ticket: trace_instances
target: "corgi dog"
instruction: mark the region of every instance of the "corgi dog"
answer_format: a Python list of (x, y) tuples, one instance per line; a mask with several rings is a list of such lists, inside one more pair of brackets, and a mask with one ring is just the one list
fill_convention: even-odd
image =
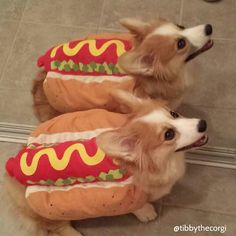
[[(90, 68), (87, 70), (93, 70), (96, 65), (102, 69), (99, 72), (98, 68), (95, 73), (77, 71), (73, 71), (73, 67), (78, 70), (79, 64), (84, 65), (73, 57), (66, 57), (71, 64), (66, 65), (65, 76), (61, 75), (65, 61), (57, 63), (54, 69), (48, 70), (44, 69), (33, 82), (33, 87), (32, 91), (34, 102), (34, 110), (36, 115), (40, 121), (44, 121), (60, 114), (74, 111), (101, 108), (113, 111), (124, 112), (119, 110), (110, 95), (115, 89), (122, 89), (132, 93), (140, 97), (148, 97), (154, 99), (163, 99), (167, 101), (170, 107), (175, 108), (179, 105), (184, 93), (191, 84), (191, 80), (187, 73), (186, 64), (197, 56), (211, 48), (214, 42), (211, 38), (213, 30), (210, 24), (199, 25), (191, 28), (185, 28), (160, 18), (157, 19), (150, 22), (145, 22), (134, 19), (125, 19), (121, 20), (121, 24), (130, 32), (126, 34), (117, 33), (110, 35), (105, 35), (95, 36), (95, 38), (99, 38), (100, 48), (119, 39), (119, 44), (122, 44), (121, 40), (125, 38), (125, 52), (120, 53), (118, 58), (113, 58), (115, 44), (111, 46), (100, 56), (91, 56), (90, 52), (80, 57), (79, 61), (88, 60), (84, 57), (92, 58), (93, 68), (88, 64), (84, 67), (79, 69)], [(74, 50), (81, 47), (81, 40), (76, 46), (75, 42), (64, 46), (59, 45), (52, 50), (51, 55), (55, 55), (61, 47), (67, 50), (71, 48), (71, 53), (66, 55), (74, 55)], [(109, 66), (112, 62), (116, 69), (123, 69), (118, 76), (113, 74), (104, 74), (104, 63)], [(58, 73), (54, 73), (59, 63), (60, 63)], [(87, 41), (82, 41), (83, 45), (91, 43)], [(71, 70), (74, 76), (69, 76)], [(52, 60), (48, 67), (54, 63)], [(103, 46), (100, 41), (105, 41)], [(93, 62), (97, 60), (99, 64)], [(100, 63), (105, 60), (103, 64)]]
[[(184, 152), (189, 149), (198, 147), (204, 145), (208, 139), (206, 133), (207, 126), (206, 121), (199, 119), (193, 119), (185, 118), (166, 107), (165, 102), (148, 99), (141, 99), (124, 92), (119, 92), (115, 97), (121, 105), (126, 106), (127, 114), (122, 114), (114, 113), (113, 116), (125, 116), (126, 121), (119, 127), (101, 132), (96, 137), (97, 146), (113, 159), (117, 163), (126, 169), (132, 178), (133, 191), (128, 194), (121, 194), (125, 199), (130, 197), (138, 191), (145, 194), (145, 200), (140, 207), (128, 213), (133, 213), (141, 222), (147, 222), (155, 219), (157, 214), (151, 202), (156, 201), (170, 192), (172, 187), (185, 173), (185, 167)], [(51, 194), (54, 195), (52, 186), (43, 204), (43, 189), (34, 190), (32, 194), (36, 194), (38, 190), (41, 192), (37, 201), (27, 202), (25, 193), (26, 187), (20, 184), (17, 180), (5, 174), (5, 185), (8, 192), (10, 202), (14, 203), (14, 209), (18, 210), (17, 219), (14, 224), (17, 224), (22, 221), (25, 225), (20, 228), (26, 227), (30, 231), (31, 235), (39, 235), (46, 236), (50, 231), (53, 235), (68, 236), (82, 236), (79, 232), (72, 228), (70, 224), (70, 220), (75, 220), (72, 215), (65, 212), (60, 213), (62, 208), (66, 211), (65, 207), (61, 207), (54, 212), (52, 207), (55, 207), (56, 202), (51, 202)], [(89, 211), (89, 217), (94, 208), (96, 211), (100, 207), (90, 208), (88, 204), (98, 204), (101, 195), (104, 201), (106, 193), (100, 194), (95, 192), (105, 184), (99, 183), (92, 194), (92, 197), (97, 196), (95, 201), (91, 201), (91, 195), (87, 198), (85, 193), (89, 188), (83, 183), (81, 188), (74, 186), (67, 188), (67, 191), (57, 191), (58, 195), (62, 194), (63, 204), (68, 200), (64, 206), (69, 206), (73, 198), (72, 194), (68, 198), (66, 195), (72, 187), (72, 193), (83, 191), (82, 199), (74, 201), (73, 214), (80, 211), (78, 205), (85, 208), (81, 211), (84, 214), (84, 209)], [(46, 204), (49, 204), (50, 210), (48, 218), (41, 216)], [(42, 204), (38, 211), (33, 210), (32, 205), (33, 203)], [(53, 220), (53, 213), (59, 214), (63, 219)], [(108, 215), (116, 215), (112, 205), (105, 210), (113, 209)], [(67, 116), (65, 113), (64, 115), (54, 118), (53, 122)], [(121, 210), (124, 203), (122, 200), (117, 206)], [(125, 186), (125, 180), (123, 184), (119, 181), (118, 186)], [(128, 203), (132, 205), (134, 200), (129, 199)], [(50, 123), (50, 130), (56, 127)], [(89, 199), (87, 205), (80, 202), (85, 201)], [(109, 191), (110, 187), (107, 186), (104, 191)], [(47, 121), (41, 126), (43, 127), (47, 126)], [(120, 190), (116, 189), (115, 194), (122, 190)], [(97, 118), (93, 118), (94, 122), (97, 122)], [(116, 196), (112, 195), (113, 202)], [(109, 113), (108, 111), (102, 110), (102, 112)], [(130, 209), (128, 205), (124, 209)], [(60, 129), (61, 125), (56, 125)], [(43, 174), (47, 174), (46, 169)], [(94, 181), (91, 185), (95, 186)], [(61, 187), (56, 187), (57, 190)]]
[(124, 54), (119, 58), (119, 62), (122, 68), (128, 73), (134, 76), (139, 84), (147, 95), (152, 98), (160, 98), (166, 100), (171, 104), (175, 103), (183, 94), (190, 82), (185, 72), (185, 68), (186, 64), (197, 56), (211, 48), (213, 45), (213, 41), (211, 37), (213, 30), (210, 24), (199, 25), (191, 28), (186, 28), (180, 25), (174, 24), (162, 19), (148, 23), (142, 22), (132, 19), (121, 19), (121, 24), (129, 30), (134, 37), (134, 48), (130, 51)]

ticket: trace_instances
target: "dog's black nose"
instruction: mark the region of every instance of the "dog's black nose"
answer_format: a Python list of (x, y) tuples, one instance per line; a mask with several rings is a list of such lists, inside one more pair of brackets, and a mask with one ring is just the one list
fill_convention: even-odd
[(205, 120), (200, 120), (197, 127), (198, 128), (198, 132), (202, 132), (201, 133), (206, 131), (207, 127), (207, 124)]
[(208, 24), (205, 26), (205, 33), (207, 36), (211, 35), (213, 30), (212, 25)]

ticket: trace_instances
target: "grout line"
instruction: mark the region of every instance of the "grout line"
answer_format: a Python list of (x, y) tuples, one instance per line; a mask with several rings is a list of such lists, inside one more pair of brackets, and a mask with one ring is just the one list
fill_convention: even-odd
[(100, 17), (99, 18), (98, 25), (96, 30), (96, 34), (98, 34), (100, 28), (101, 22), (102, 24), (102, 19), (105, 7), (106, 3), (106, 0), (103, 0), (101, 11)]
[(3, 63), (2, 72), (0, 74), (0, 82), (3, 81), (3, 77), (4, 73), (6, 70), (9, 59), (10, 61), (11, 54), (12, 54), (16, 39), (16, 34), (17, 36), (20, 26), (20, 22), (19, 20), (15, 35), (14, 36), (11, 47), (9, 48), (6, 59), (4, 65)]
[(15, 20), (13, 19), (8, 19), (2, 18), (4, 19), (0, 19), (1, 22), (6, 22), (4, 21), (11, 22), (19, 22), (21, 20), (19, 19)]
[(180, 9), (179, 20), (179, 24), (182, 25), (183, 16), (184, 4), (184, 0), (181, 0), (180, 5)]
[(225, 215), (233, 217), (236, 217), (236, 214), (232, 214), (218, 211), (206, 210), (201, 209), (197, 208), (189, 207), (182, 205), (175, 204), (171, 204), (165, 203), (163, 200), (163, 205), (165, 206), (179, 208), (186, 209), (195, 210), (193, 211), (198, 211), (206, 213), (216, 214)]
[(3, 81), (3, 76), (7, 68), (7, 65), (9, 61), (11, 56), (12, 56), (13, 51), (16, 41), (17, 36), (19, 32), (19, 28), (20, 29), (23, 18), (23, 16), (25, 12), (27, 4), (29, 0), (27, 0), (25, 4), (24, 8), (22, 12), (21, 17), (19, 21), (19, 23), (14, 37), (11, 48), (10, 47), (8, 56), (5, 61), (2, 72), (0, 75), (0, 82)]
[[(90, 29), (88, 30), (92, 29), (96, 30), (97, 27), (90, 27), (82, 26), (78, 26), (67, 24), (66, 25), (64, 24), (51, 23), (46, 25), (53, 26), (68, 27), (78, 29)], [(22, 20), (23, 23), (32, 24), (43, 25), (47, 24), (44, 22), (30, 21), (26, 20)]]
[(124, 29), (123, 30), (119, 28), (112, 28), (106, 27), (102, 27), (100, 28), (99, 29), (99, 30), (112, 31), (112, 32), (123, 33), (128, 31)]

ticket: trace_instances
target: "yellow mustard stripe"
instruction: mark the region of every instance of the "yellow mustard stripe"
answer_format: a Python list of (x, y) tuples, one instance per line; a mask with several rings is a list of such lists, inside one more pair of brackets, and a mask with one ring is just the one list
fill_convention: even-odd
[(55, 57), (57, 50), (65, 44), (61, 44), (53, 48), (50, 54), (50, 56), (51, 58)]
[(65, 55), (70, 56), (75, 56), (81, 49), (84, 45), (88, 44), (90, 53), (94, 56), (100, 56), (103, 52), (107, 50), (107, 49), (110, 45), (115, 44), (116, 46), (116, 52), (118, 57), (122, 55), (126, 50), (125, 51), (125, 46), (123, 42), (119, 40), (110, 40), (106, 42), (99, 48), (96, 47), (96, 40), (94, 39), (90, 39), (88, 40), (84, 40), (79, 42), (72, 48), (71, 49), (69, 43), (62, 44), (52, 49), (50, 56), (52, 58), (54, 58), (56, 56), (57, 50), (61, 47), (63, 47), (63, 51)]
[(77, 143), (68, 147), (65, 151), (62, 158), (60, 159), (58, 158), (54, 149), (52, 148), (46, 148), (38, 152), (33, 156), (32, 161), (30, 165), (27, 164), (27, 152), (22, 154), (21, 158), (20, 159), (20, 166), (22, 171), (25, 175), (30, 176), (34, 174), (37, 171), (38, 163), (40, 159), (43, 155), (47, 155), (49, 162), (53, 169), (58, 170), (63, 170), (66, 168), (70, 161), (71, 156), (74, 151), (78, 151), (82, 160), (86, 165), (93, 166), (98, 164), (102, 162), (105, 157), (105, 153), (100, 149), (98, 148), (96, 153), (92, 156), (88, 155), (85, 148), (83, 144), (79, 143)]

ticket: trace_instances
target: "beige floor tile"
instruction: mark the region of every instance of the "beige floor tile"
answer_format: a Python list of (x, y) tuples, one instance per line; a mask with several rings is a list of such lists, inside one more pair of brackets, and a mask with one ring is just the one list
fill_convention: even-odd
[[(13, 156), (15, 156), (22, 146), (22, 144), (10, 143), (0, 142), (1, 159), (0, 164), (0, 183), (2, 182), (2, 178), (5, 172), (5, 164), (8, 159)], [(0, 217), (1, 219), (1, 215)], [(1, 232), (0, 234), (1, 236)]]
[(236, 38), (236, 34), (235, 27), (233, 26), (236, 21), (236, 0), (222, 0), (216, 3), (209, 3), (202, 0), (184, 0), (183, 17), (183, 25), (193, 25), (198, 24), (211, 23), (214, 27), (214, 37), (229, 38)]
[(94, 236), (92, 235), (101, 236), (121, 236), (119, 235), (126, 236), (144, 236), (142, 235), (154, 236), (159, 235), (159, 220), (155, 220), (149, 223), (145, 224), (138, 221), (135, 216), (134, 216), (130, 214), (129, 215), (125, 215), (113, 217), (106, 217), (94, 219), (92, 219), (80, 221), (75, 222), (75, 225), (78, 230), (86, 236)]
[(31, 95), (30, 90), (26, 91), (14, 89), (0, 89), (0, 122), (4, 122), (33, 125), (38, 123), (33, 113), (32, 103), (32, 99)]
[[(160, 220), (160, 235), (167, 236), (186, 235), (201, 235), (208, 236), (221, 235), (234, 236), (236, 233), (236, 224), (235, 226), (236, 217), (229, 216), (220, 214), (216, 214), (212, 213), (180, 208), (164, 206), (163, 209), (163, 213)], [(202, 226), (221, 226), (218, 232), (196, 232), (196, 234), (192, 231), (193, 232), (184, 232), (182, 231), (174, 232), (174, 226), (183, 226), (185, 225), (198, 226), (204, 225)], [(226, 225), (226, 231), (224, 230)]]
[(65, 1), (61, 0), (54, 1), (48, 0), (37, 1), (33, 0), (29, 0), (25, 10), (23, 20), (27, 21), (38, 22), (48, 24), (55, 24), (70, 25), (84, 27), (88, 28), (89, 27), (93, 27), (97, 28), (101, 13), (102, 6), (103, 0), (85, 0), (87, 1), (79, 0), (69, 0)]
[(194, 165), (187, 165), (187, 172), (185, 176), (181, 182), (175, 186), (171, 194), (164, 199), (164, 204), (172, 205), (181, 206), (188, 208), (198, 209), (215, 212), (228, 214), (236, 216), (236, 206), (235, 202), (236, 188), (235, 182), (236, 174), (236, 170), (218, 168)]
[(227, 147), (232, 148), (236, 148), (236, 134), (235, 136), (236, 124), (235, 120), (236, 114), (236, 109), (222, 109), (198, 106), (195, 106), (187, 104), (184, 104), (178, 109), (181, 114), (187, 117), (194, 117), (204, 119), (207, 121), (208, 127), (208, 132), (209, 138), (208, 145), (211, 146)]
[(14, 21), (2, 20), (0, 15), (0, 56), (1, 54), (0, 61), (0, 75), (1, 75), (6, 61), (9, 55), (11, 49), (13, 45), (14, 39), (17, 29), (19, 23), (16, 21)]
[(38, 57), (46, 52), (50, 48), (54, 45), (84, 36), (92, 33), (90, 31), (85, 29), (81, 29), (70, 27), (55, 26), (43, 24), (23, 23), (20, 27), (13, 50), (5, 69), (2, 77), (2, 81), (0, 81), (0, 86), (6, 88), (18, 89), (22, 89), (30, 91), (31, 87), (32, 81), (38, 70), (36, 65)]
[(105, 4), (100, 26), (106, 28), (122, 28), (119, 24), (119, 19), (126, 17), (131, 17), (145, 19), (152, 19), (158, 15), (165, 17), (165, 18), (178, 23), (179, 18), (180, 8), (180, 0), (157, 1), (155, 0), (144, 1), (140, 0), (131, 0), (127, 1), (123, 0), (119, 0), (113, 1), (109, 0), (105, 0)]
[(26, 1), (27, 0), (1, 0), (0, 3), (0, 19), (17, 20), (19, 20), (21, 17), (24, 10), (25, 5)]
[(229, 108), (236, 108), (236, 86), (235, 79), (236, 51), (236, 41), (215, 40), (215, 44), (213, 48), (198, 57), (190, 66), (194, 67), (191, 73), (194, 77), (194, 85), (186, 97), (186, 101), (192, 105), (202, 105), (214, 107)]

